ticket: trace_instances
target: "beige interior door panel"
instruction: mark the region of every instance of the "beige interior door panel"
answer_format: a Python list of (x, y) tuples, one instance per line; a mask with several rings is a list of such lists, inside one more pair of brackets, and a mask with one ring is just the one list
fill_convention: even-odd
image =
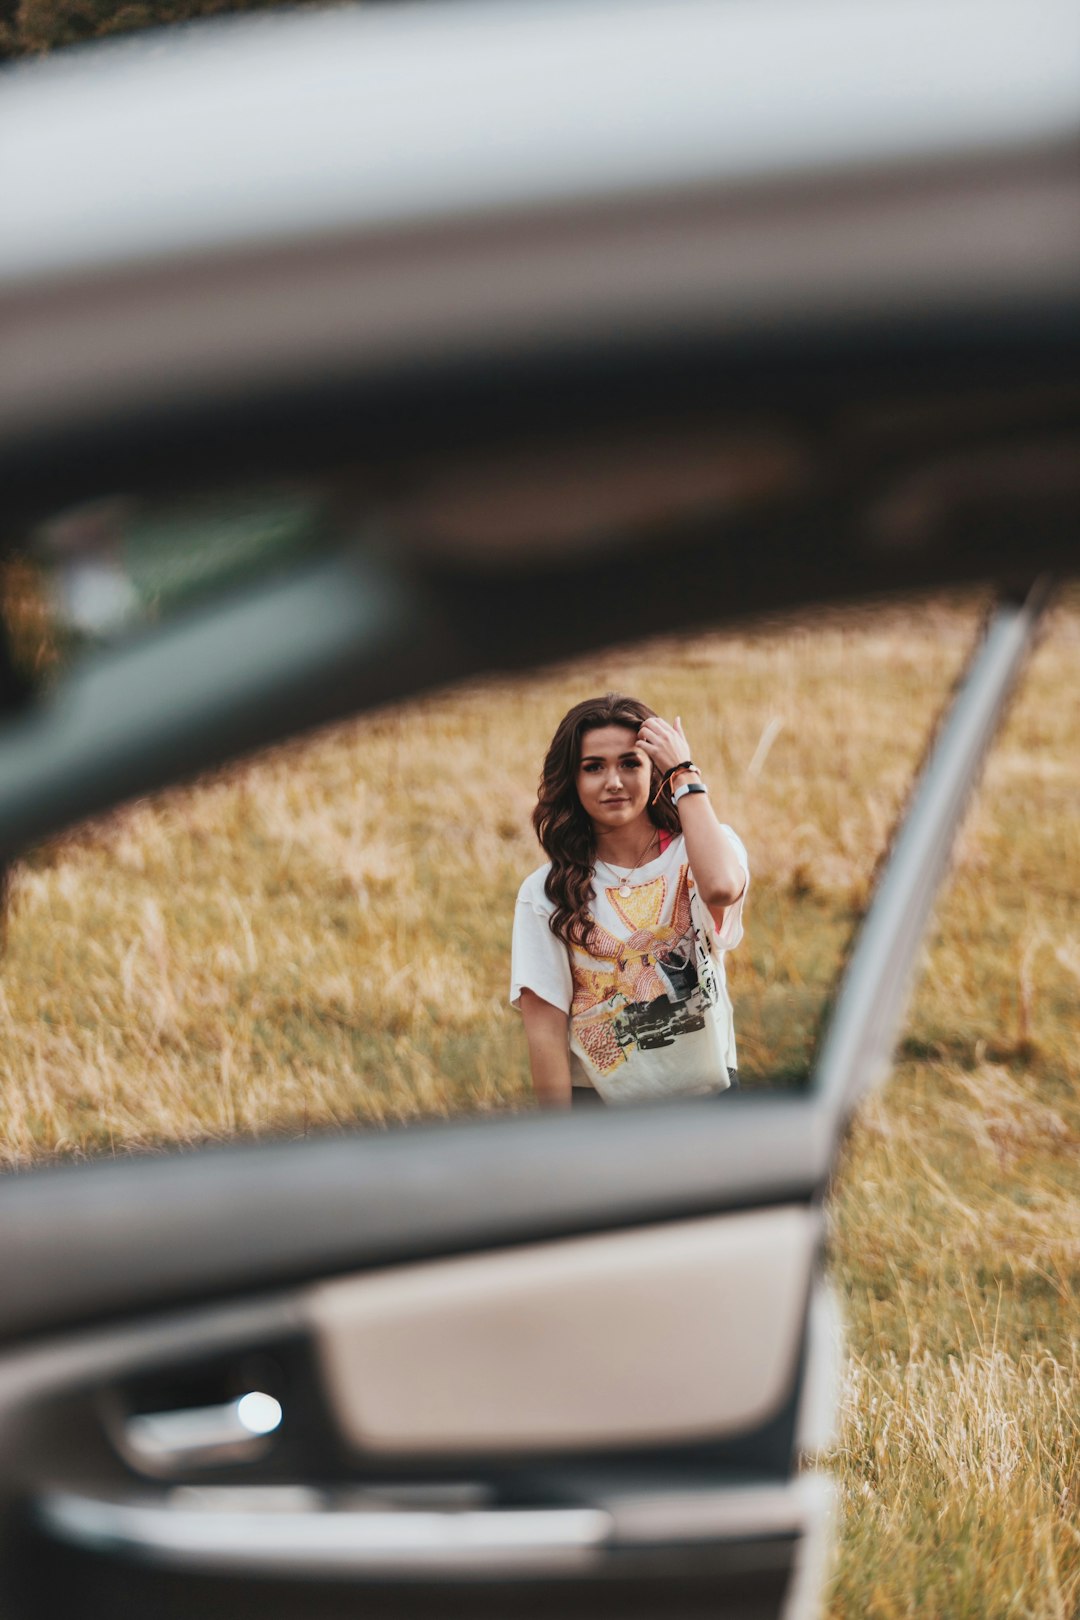
[(403, 1267), (322, 1284), (307, 1292), (306, 1305), (332, 1406), (347, 1442), (363, 1452), (402, 1455), (581, 1449), (699, 1441), (750, 1428), (771, 1416), (792, 1386), (821, 1219), (813, 1209), (788, 1206)]

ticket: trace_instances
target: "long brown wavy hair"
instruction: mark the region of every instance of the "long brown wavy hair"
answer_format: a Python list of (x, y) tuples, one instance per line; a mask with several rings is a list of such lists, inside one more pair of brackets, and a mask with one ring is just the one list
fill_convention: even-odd
[[(641, 723), (656, 712), (638, 700), (615, 692), (583, 701), (569, 710), (558, 726), (544, 760), (533, 822), (539, 840), (552, 865), (545, 883), (545, 892), (556, 908), (550, 920), (551, 931), (569, 946), (583, 941), (588, 926), (595, 858), (595, 842), (592, 822), (578, 798), (576, 778), (581, 756), (581, 739), (584, 731), (615, 725), (637, 732)], [(668, 800), (661, 798), (649, 807), (650, 818), (657, 827), (673, 834), (679, 830), (679, 815)], [(653, 766), (650, 801), (655, 797), (661, 778)]]

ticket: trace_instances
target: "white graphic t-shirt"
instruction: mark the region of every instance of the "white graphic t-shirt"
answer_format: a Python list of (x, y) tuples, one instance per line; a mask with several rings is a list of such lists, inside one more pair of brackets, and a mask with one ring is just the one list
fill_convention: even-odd
[[(550, 864), (530, 874), (519, 890), (513, 930), (511, 1004), (518, 1006), (523, 987), (569, 1014), (572, 1080), (593, 1085), (608, 1102), (661, 1095), (696, 1094), (727, 1088), (729, 1070), (737, 1067), (732, 1011), (724, 969), (724, 955), (741, 941), (746, 885), (739, 900), (726, 910), (719, 930), (696, 891), (681, 833), (653, 860), (633, 873), (628, 898), (620, 893), (627, 871), (598, 862), (595, 868), (589, 928), (582, 946), (568, 947), (550, 931), (549, 920), (555, 909), (544, 888)], [(746, 850), (732, 828), (723, 828), (749, 881)]]

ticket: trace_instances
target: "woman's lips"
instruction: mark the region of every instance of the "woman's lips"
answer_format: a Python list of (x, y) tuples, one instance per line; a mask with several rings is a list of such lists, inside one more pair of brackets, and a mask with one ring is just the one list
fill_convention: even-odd
[(608, 807), (625, 804), (630, 801), (627, 797), (609, 799), (601, 802), (603, 805)]

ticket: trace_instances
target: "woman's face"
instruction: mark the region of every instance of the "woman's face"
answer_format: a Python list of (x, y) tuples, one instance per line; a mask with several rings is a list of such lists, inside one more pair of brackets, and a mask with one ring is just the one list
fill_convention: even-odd
[(636, 746), (637, 728), (613, 725), (586, 730), (582, 735), (576, 783), (579, 800), (598, 832), (623, 828), (642, 817), (647, 810), (650, 793), (651, 772), (648, 759)]

